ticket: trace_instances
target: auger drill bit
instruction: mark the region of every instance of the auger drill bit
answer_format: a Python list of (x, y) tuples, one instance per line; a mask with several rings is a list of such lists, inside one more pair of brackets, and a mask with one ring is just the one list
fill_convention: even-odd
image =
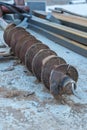
[(4, 39), (5, 41), (12, 50), (15, 56), (17, 56), (27, 68), (30, 71), (36, 76), (38, 80), (42, 82), (49, 90), (55, 98), (56, 98), (63, 95), (64, 94), (74, 94), (75, 96), (76, 83), (78, 79), (78, 73), (76, 69), (72, 66), (66, 63), (66, 62), (63, 58), (59, 57), (58, 56), (57, 54), (46, 45), (44, 44), (33, 36), (31, 34), (21, 27), (16, 27), (16, 25), (14, 24), (10, 24), (6, 29), (4, 32)]

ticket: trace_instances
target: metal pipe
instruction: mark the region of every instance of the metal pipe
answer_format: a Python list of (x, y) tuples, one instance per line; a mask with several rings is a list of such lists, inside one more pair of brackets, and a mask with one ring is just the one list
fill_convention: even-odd
[[(1, 6), (3, 14), (4, 13), (5, 14), (9, 14), (14, 13), (14, 12), (10, 10), (6, 7), (5, 6)], [(24, 10), (28, 12), (30, 11), (29, 6), (22, 6), (18, 5), (15, 7), (17, 7)]]

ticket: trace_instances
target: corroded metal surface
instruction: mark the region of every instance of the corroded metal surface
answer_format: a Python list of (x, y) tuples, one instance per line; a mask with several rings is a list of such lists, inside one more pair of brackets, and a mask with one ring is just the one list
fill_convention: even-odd
[(28, 49), (29, 48), (34, 44), (38, 43), (39, 42), (36, 38), (35, 40), (35, 37), (31, 36), (28, 41), (24, 42), (25, 43), (21, 45), (23, 46), (21, 47), (19, 56), (22, 62), (25, 63), (25, 55)]
[(74, 91), (76, 88), (76, 83), (78, 79), (78, 73), (76, 69), (72, 66), (65, 63), (67, 62), (62, 58), (57, 56), (57, 54), (53, 51), (46, 45), (42, 43), (42, 42), (38, 40), (24, 29), (20, 27), (16, 27), (13, 24), (8, 26), (4, 33), (4, 37), (5, 41), (12, 49), (12, 50), (17, 57), (25, 64), (29, 71), (30, 71), (36, 76), (38, 80), (43, 82), (44, 85), (48, 88), (55, 98), (59, 96), (59, 95), (66, 94), (74, 93)]
[[(57, 66), (61, 64), (63, 64), (67, 62), (63, 59), (59, 57), (55, 56), (52, 56), (48, 57), (48, 58), (45, 63), (43, 63), (42, 71), (41, 75), (42, 81), (48, 89), (49, 87), (50, 89), (50, 81), (49, 83), (50, 74), (52, 70), (53, 69)], [(43, 60), (43, 62), (44, 62), (44, 61)]]
[(61, 65), (55, 68), (56, 71), (60, 71), (67, 75), (75, 81), (77, 82), (78, 78), (78, 73), (76, 69), (74, 69), (76, 68), (68, 64), (63, 64), (65, 65)]
[(21, 39), (21, 36), (22, 38), (25, 34), (25, 36), (28, 35), (29, 35), (25, 30), (20, 28), (19, 30), (16, 30), (12, 36), (11, 40), (10, 41), (10, 45), (12, 49), (13, 53), (15, 50), (16, 43)]
[(40, 50), (44, 49), (48, 49), (49, 47), (47, 45), (43, 44), (40, 42), (38, 43), (33, 45), (27, 50), (25, 58), (25, 63), (28, 70), (32, 72), (32, 62), (34, 57)]
[[(19, 27), (15, 27), (11, 29), (8, 33), (7, 42), (10, 47), (11, 45), (10, 46), (12, 37), (16, 31), (17, 29), (17, 31), (20, 30), (21, 30), (21, 31), (26, 29)], [(15, 38), (15, 40), (16, 40), (16, 39)]]
[(4, 35), (3, 35), (5, 42), (9, 45), (8, 39), (9, 33), (16, 25), (12, 23), (8, 25), (4, 32)]
[(27, 34), (23, 34), (17, 42), (15, 46), (15, 54), (18, 58), (19, 57), (20, 51), (23, 44), (27, 41), (28, 41), (31, 36), (32, 35)]
[(75, 82), (77, 81), (78, 77), (78, 73), (76, 69), (74, 67), (67, 64), (64, 64), (60, 65), (55, 68), (51, 71), (50, 80), (50, 92), (52, 93), (55, 98), (56, 98), (60, 95), (65, 94), (72, 94), (73, 92), (76, 88), (76, 83)]
[(35, 57), (33, 59), (32, 65), (32, 69), (34, 74), (40, 82), (41, 80), (41, 73), (43, 65), (43, 60), (46, 60), (44, 59), (51, 55), (56, 55), (54, 56), (58, 55), (53, 51), (49, 49), (44, 49), (40, 51), (35, 55)]

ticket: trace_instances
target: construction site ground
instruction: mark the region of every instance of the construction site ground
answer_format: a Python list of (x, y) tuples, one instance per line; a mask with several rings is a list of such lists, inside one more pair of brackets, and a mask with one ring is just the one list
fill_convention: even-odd
[[(34, 75), (32, 75), (22, 63), (20, 63), (19, 59), (0, 61), (0, 130), (78, 130), (87, 130), (87, 58), (75, 53), (74, 52), (55, 43), (46, 38), (41, 35), (34, 32), (28, 28), (28, 31), (38, 39), (50, 47), (50, 49), (54, 50), (58, 55), (66, 60), (68, 64), (70, 64), (77, 68), (79, 75), (79, 80), (78, 78), (76, 93), (77, 91), (77, 97), (74, 95), (63, 95), (62, 99), (61, 100), (57, 100), (51, 95), (49, 91), (42, 83), (38, 82), (38, 81)], [(8, 47), (4, 48), (3, 30), (0, 27), (0, 52), (3, 52), (9, 49)]]

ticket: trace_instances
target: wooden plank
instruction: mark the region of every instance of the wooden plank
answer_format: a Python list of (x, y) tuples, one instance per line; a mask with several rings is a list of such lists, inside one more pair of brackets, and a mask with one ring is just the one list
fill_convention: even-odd
[(67, 15), (63, 13), (57, 13), (56, 11), (52, 11), (52, 14), (57, 18), (61, 20), (69, 21), (69, 22), (81, 25), (87, 27), (87, 18), (80, 17), (72, 15)]
[(80, 17), (72, 15), (67, 15), (63, 13), (57, 13), (56, 11), (52, 11), (52, 15), (57, 19), (63, 22), (64, 23), (66, 23), (64, 24), (68, 26), (70, 24), (72, 28), (73, 26), (73, 25), (77, 28), (76, 26), (79, 26), (78, 30), (79, 29), (81, 28), (82, 30), (87, 32), (87, 18)]
[[(59, 13), (55, 10), (52, 11), (52, 16), (58, 20), (61, 21), (62, 24), (66, 26), (70, 27), (83, 31), (87, 32), (87, 18), (80, 17), (72, 15), (67, 15), (64, 13)], [(44, 11), (40, 11), (34, 10), (33, 13), (34, 16), (41, 18), (46, 19), (49, 14), (50, 13), (48, 13)]]
[(75, 16), (82, 17), (83, 18), (87, 18), (87, 16), (82, 15), (77, 13), (75, 13), (71, 11), (60, 7), (56, 7), (54, 10), (58, 12), (65, 13), (67, 13), (69, 16), (69, 14)]
[(29, 22), (35, 25), (47, 30), (56, 34), (58, 34), (65, 37), (78, 42), (82, 44), (87, 45), (87, 33), (82, 31), (76, 30), (78, 29), (73, 29), (69, 27), (67, 27), (63, 25), (58, 24), (50, 22), (46, 20), (35, 17), (32, 17), (32, 19), (29, 19)]
[(57, 34), (55, 34), (52, 32), (46, 30), (33, 24), (30, 24), (29, 22), (29, 27), (31, 30), (35, 30), (34, 31), (39, 33), (43, 35), (56, 43), (65, 47), (83, 56), (87, 57), (87, 46), (82, 45), (79, 43), (69, 39)]
[(41, 18), (46, 19), (46, 18), (48, 14), (47, 12), (43, 11), (33, 10), (32, 13), (34, 16)]

